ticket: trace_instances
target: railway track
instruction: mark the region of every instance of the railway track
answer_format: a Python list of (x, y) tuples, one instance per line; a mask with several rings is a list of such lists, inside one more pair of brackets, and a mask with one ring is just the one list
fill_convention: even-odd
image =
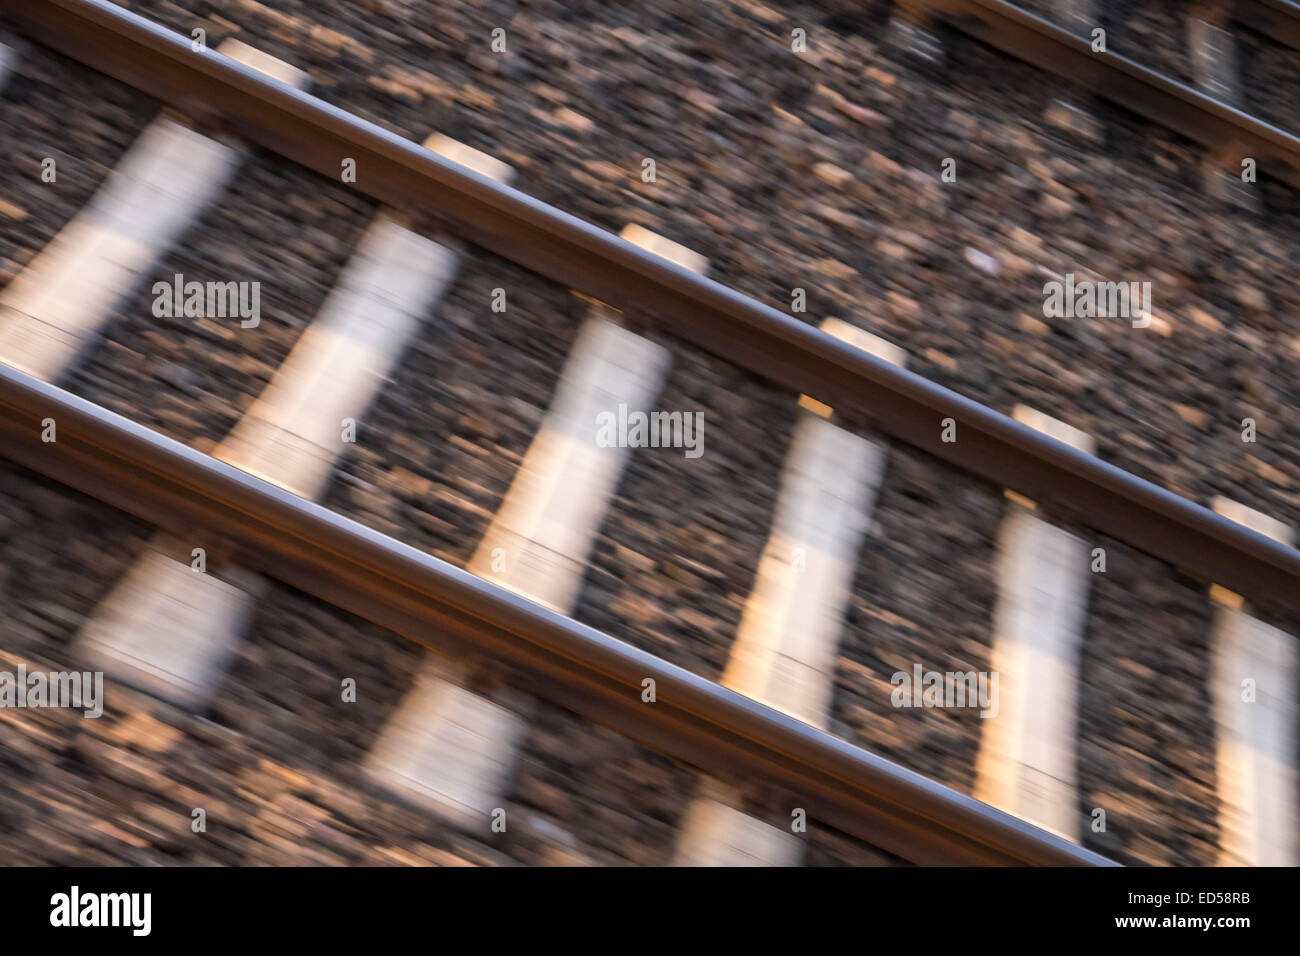
[[(660, 324), (681, 338), (798, 393), (802, 393), (984, 479), (1087, 520), (1097, 530), (1127, 541), (1140, 537), (1143, 550), (1261, 603), (1299, 606), (1300, 554), (1277, 547), (1235, 524), (1032, 431), (1014, 421), (722, 287), (501, 184), (492, 183), (375, 126), (341, 113), (224, 58), (199, 58), (178, 38), (102, 3), (63, 8), (57, 3), (20, 15), (34, 36), (110, 75), (145, 88), (162, 100), (210, 121), (220, 120), (252, 141), (327, 176), (337, 176), (339, 149), (371, 173), (355, 184), (360, 191), (393, 207), (425, 211), (452, 233), (631, 315), (635, 321)], [(962, 423), (962, 440), (945, 443), (940, 423), (947, 417)]]
[(1300, 11), (1293, 3), (1253, 0), (1232, 5), (1229, 13), (1205, 4), (1189, 13), (1193, 39), (1194, 84), (1183, 83), (1107, 48), (1099, 10), (1088, 0), (1058, 4), (1066, 20), (1061, 26), (1005, 0), (900, 0), (899, 9), (919, 23), (946, 22), (974, 38), (1066, 79), (1071, 83), (1190, 138), (1209, 151), (1228, 174), (1239, 176), (1245, 159), (1253, 159), (1264, 172), (1294, 186), (1300, 185), (1300, 141), (1294, 133), (1240, 109), (1241, 95), (1232, 38), (1226, 29), (1227, 22), (1247, 24), (1295, 49)]
[[(842, 325), (816, 330), (702, 278), (699, 257), (643, 234), (639, 243), (618, 240), (500, 184), (506, 173), (446, 148), (422, 150), (221, 57), (195, 56), (188, 44), (103, 5), (68, 3), (58, 19), (21, 17), (36, 38), (172, 101), (191, 115), (229, 129), (325, 175), (337, 175), (338, 156), (357, 159), (358, 189), (404, 210), (421, 209), (447, 230), (621, 310), (628, 330), (592, 315), (592, 339), (578, 340), (547, 422), (562, 434), (583, 394), (585, 355), (630, 349), (615, 365), (641, 370), (657, 361), (637, 332), (658, 326), (809, 398), (798, 441), (859, 455), (866, 475), (883, 459), (883, 444), (854, 435), (863, 424), (1016, 492), (1039, 516), (1011, 518), (1009, 538), (1047, 534), (1048, 544), (1007, 545), (1008, 554), (1071, 544), (1047, 531), (1041, 515), (1073, 518), (1263, 604), (1288, 601), (1300, 554), (1267, 536), (1106, 465), (1089, 454), (1086, 440), (1029, 411), (1009, 419), (902, 370), (902, 356)], [(436, 645), (506, 661), (520, 674), (545, 675), (549, 696), (730, 780), (743, 770), (808, 796), (813, 815), (899, 855), (920, 861), (1100, 862), (1096, 855), (904, 772), (813, 729), (819, 705), (783, 699), (781, 710), (814, 715), (796, 721), (647, 655), (634, 653), (560, 613), (572, 604), (573, 574), (498, 574), (503, 588), (490, 585), (494, 547), (513, 554), (510, 536), (581, 561), (584, 545), (570, 554), (538, 530), (529, 509), (562, 510), (567, 496), (537, 503), (524, 488), (481, 543), (480, 577), (450, 569), (232, 468), (159, 438), (19, 372), (4, 372), (5, 455), (176, 532), (222, 541), (221, 553), (424, 643), (436, 628)], [(237, 431), (222, 456), (308, 499), (321, 479), (279, 474), (266, 440)], [(826, 478), (786, 476), (794, 500), (768, 546), (783, 553), (808, 530), (798, 523), (800, 489)], [(539, 436), (520, 473), (555, 477), (584, 473)], [(740, 663), (726, 679), (770, 700), (779, 691)], [(838, 488), (831, 494), (869, 516), (872, 490)], [(830, 570), (852, 560), (853, 543), (834, 538), (809, 550), (841, 556)], [(742, 628), (741, 653), (768, 646), (764, 636)], [(47, 416), (58, 422), (58, 442), (34, 442)], [(656, 680), (656, 706), (647, 710), (641, 695), (647, 675)], [(757, 591), (780, 588), (778, 575), (760, 570)], [(51, 378), (71, 360), (72, 350), (42, 369)], [(725, 793), (701, 811), (728, 814)], [(276, 421), (274, 384), (268, 411), (249, 420)], [(944, 441), (945, 418), (961, 433), (958, 442)], [(607, 465), (606, 485), (616, 484), (621, 464)], [(1022, 630), (1013, 607), (1002, 631)], [(1016, 673), (1014, 639), (1003, 669)], [(758, 857), (780, 854), (762, 837)], [(1078, 595), (1060, 593), (1062, 606), (1078, 606)], [(545, 612), (510, 591), (550, 605)], [(574, 514), (573, 525), (601, 517)], [(536, 680), (506, 681), (536, 690)]]

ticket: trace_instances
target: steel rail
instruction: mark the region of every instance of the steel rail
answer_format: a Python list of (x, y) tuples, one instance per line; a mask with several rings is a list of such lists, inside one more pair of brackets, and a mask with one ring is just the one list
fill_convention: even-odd
[(1056, 74), (1157, 123), (1180, 133), (1221, 157), (1231, 157), (1234, 163), (1245, 157), (1255, 158), (1259, 170), (1300, 188), (1300, 138), (1188, 86), (1113, 52), (1094, 53), (1088, 40), (1004, 0), (897, 0), (899, 8), (917, 20), (941, 19), (965, 33), (1030, 64)]
[[(343, 157), (357, 159), (357, 189), (378, 200), (432, 215), (451, 231), (541, 274), (601, 300), (796, 392), (811, 395), (846, 416), (1038, 502), (1042, 508), (1119, 540), (1251, 599), (1259, 613), (1300, 610), (1300, 554), (1190, 501), (1056, 441), (937, 384), (874, 357), (781, 312), (648, 253), (606, 231), (449, 162), (411, 142), (210, 51), (194, 53), (188, 40), (102, 0), (0, 0), (0, 10), (32, 37), (192, 114), (217, 123), (302, 165), (336, 177)], [(957, 441), (942, 441), (944, 418), (955, 420)], [(1069, 50), (1076, 41), (1064, 34), (1057, 38)]]
[(1235, 19), (1267, 37), (1294, 49), (1300, 50), (1300, 5), (1290, 0), (1238, 0), (1232, 5), (1231, 16)]
[[(918, 863), (1100, 865), (1111, 861), (620, 641), (174, 441), (11, 367), (0, 364), (0, 455), (169, 530), (215, 545), (209, 550), (433, 648), (501, 663), (510, 682), (532, 695), (548, 698), (720, 778), (765, 780), (791, 795), (812, 817)], [(656, 701), (642, 702), (644, 678), (655, 680)], [(41, 440), (48, 419), (55, 421), (55, 441)]]

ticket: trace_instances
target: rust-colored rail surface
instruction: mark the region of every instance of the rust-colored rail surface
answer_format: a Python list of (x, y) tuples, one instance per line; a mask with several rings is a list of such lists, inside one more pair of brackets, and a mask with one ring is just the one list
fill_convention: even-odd
[[(442, 159), (422, 147), (210, 51), (195, 52), (188, 40), (103, 0), (0, 0), (0, 8), (19, 31), (192, 114), (333, 178), (343, 157), (356, 158), (359, 174), (353, 187), (379, 201), (433, 215), (450, 232), (624, 311), (787, 388), (831, 405), (845, 416), (1036, 501), (1045, 511), (1082, 524), (1247, 597), (1260, 612), (1300, 610), (1300, 553), (1138, 477), (1056, 441), (933, 382), (865, 353), (801, 321), (640, 249), (615, 235)], [(1094, 57), (1080, 40), (1023, 12), (994, 17), (1009, 5), (983, 0), (904, 0), (905, 4), (986, 11), (994, 25), (1015, 24), (1015, 32), (992, 34), (1004, 41), (1021, 36), (1038, 37), (1039, 55), (1085, 57), (1091, 75), (1108, 76), (1120, 93), (1147, 77), (1156, 81), (1149, 104), (1173, 103), (1182, 117), (1207, 115), (1227, 140), (1231, 129), (1256, 136), (1262, 170), (1275, 158), (1300, 157), (1300, 141), (1235, 111), (1114, 56)], [(946, 417), (955, 421), (957, 441), (941, 440)]]
[[(721, 778), (764, 780), (798, 801), (813, 817), (910, 861), (932, 864), (1102, 865), (1105, 858), (631, 646), (269, 484), (8, 366), (0, 364), (0, 455), (169, 530), (200, 535), (226, 557), (430, 647), (496, 662), (505, 679)], [(56, 421), (56, 441), (41, 440), (46, 418)], [(655, 680), (655, 702), (641, 700), (646, 677)]]

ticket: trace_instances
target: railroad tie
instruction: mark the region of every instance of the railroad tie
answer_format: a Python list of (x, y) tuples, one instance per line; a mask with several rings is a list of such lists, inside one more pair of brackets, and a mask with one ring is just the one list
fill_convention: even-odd
[(942, 44), (935, 31), (932, 19), (914, 10), (895, 7), (886, 34), (887, 42), (904, 53), (924, 61), (937, 62), (942, 59), (944, 52)]
[[(1300, 841), (1297, 836), (1298, 777), (1296, 763), (1297, 681), (1300, 677), (1294, 637), (1253, 617), (1241, 597), (1216, 585), (1209, 590), (1215, 606), (1212, 635), (1213, 660), (1212, 691), (1218, 735), (1216, 758), (1220, 813), (1220, 865), (1293, 866), (1300, 864)], [(1213, 504), (1215, 512), (1291, 547), (1294, 537), (1291, 527), (1229, 499), (1218, 497)]]
[(14, 40), (6, 35), (0, 38), (0, 89), (3, 89), (19, 60), (19, 49)]
[(1090, 37), (1093, 29), (1100, 26), (1100, 20), (1097, 0), (1052, 0), (1051, 9), (1058, 21), (1073, 34), (1083, 37)]
[[(996, 712), (983, 719), (974, 797), (1074, 841), (1078, 841), (1076, 741), (1078, 669), (1090, 581), (1089, 549), (1083, 540), (1035, 515), (1033, 503), (1008, 493), (1009, 506), (998, 541), (998, 599), (994, 614), (994, 644), (989, 667), (998, 679)], [(1013, 418), (1087, 454), (1094, 454), (1094, 439), (1079, 430), (1025, 406), (1017, 406)]]
[[(206, 136), (166, 116), (157, 117), (139, 136), (92, 199), (12, 281), (0, 296), (0, 360), (45, 380), (54, 382), (88, 348), (106, 321), (120, 307), (135, 285), (225, 188), (248, 150), (243, 145)], [(308, 74), (231, 38), (220, 45), (218, 52), (252, 69), (302, 90), (309, 86)]]
[[(410, 230), (382, 211), (369, 227), (318, 314), (261, 395), (213, 453), (215, 457), (310, 500), (322, 492), (351, 429), (360, 421), (383, 381), (455, 275), (458, 253), (452, 248)], [(193, 566), (191, 544), (160, 535), (93, 615), (78, 640), (82, 654), (117, 677), (180, 705), (197, 708), (207, 700), (235, 650), (241, 631), (255, 608), (261, 581), (236, 570), (221, 577)], [(513, 172), (504, 163), (436, 134), (424, 146), (482, 174), (505, 182)]]
[(1233, 106), (1238, 106), (1241, 98), (1237, 64), (1238, 60), (1236, 40), (1226, 27), (1228, 13), (1221, 5), (1197, 2), (1187, 12), (1187, 39), (1196, 87), (1209, 96)]
[[(1077, 84), (1066, 83), (1066, 93), (1060, 98), (1055, 99), (1045, 108), (1043, 120), (1052, 126), (1100, 145), (1104, 144), (1104, 130), (1092, 110), (1087, 89)], [(1052, 0), (1052, 10), (1057, 22), (1072, 34), (1086, 40), (1091, 40), (1093, 30), (1101, 26), (1097, 0)]]
[[(887, 446), (833, 425), (831, 408), (802, 395), (801, 410), (787, 456), (772, 527), (721, 683), (805, 722), (824, 729), (829, 720), (837, 648), (863, 538), (870, 523), (875, 498), (884, 473)], [(740, 809), (744, 793), (708, 782), (689, 808), (677, 845), (676, 864), (698, 866), (797, 865), (803, 852), (803, 841), (792, 832), (773, 826)], [(905, 354), (899, 347), (832, 317), (821, 324), (823, 331), (896, 365), (905, 365)]]
[[(610, 310), (598, 303), (580, 332), (566, 363), (550, 408), (508, 492), (467, 569), (561, 613), (569, 615), (576, 600), (588, 556), (628, 458), (625, 446), (602, 447), (597, 438), (597, 418), (606, 412), (617, 414), (620, 405), (633, 410), (646, 409), (659, 393), (671, 363), (670, 351), (616, 324)], [(514, 711), (463, 686), (473, 675), (464, 671), (448, 676), (448, 665), (435, 659), (395, 712), (368, 760), (368, 770), (379, 783), (415, 800), (442, 817), (467, 828), (484, 827), (506, 790), (526, 724)], [(628, 226), (621, 237), (684, 268), (704, 274), (708, 260), (640, 227)]]

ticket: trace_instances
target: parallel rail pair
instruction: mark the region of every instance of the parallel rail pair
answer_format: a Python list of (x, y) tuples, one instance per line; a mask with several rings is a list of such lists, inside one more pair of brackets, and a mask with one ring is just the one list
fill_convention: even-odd
[[(229, 557), (424, 644), (500, 661), (530, 692), (556, 701), (723, 778), (743, 773), (805, 796), (812, 816), (916, 862), (1099, 864), (1104, 858), (592, 630), (14, 370), (0, 366), (0, 454), (34, 470), (172, 530), (202, 530), (226, 540)], [(456, 234), (800, 393), (805, 393), (904, 442), (1245, 596), (1260, 606), (1300, 607), (1300, 553), (919, 377), (872, 357), (780, 312), (669, 263), (516, 190), (491, 182), (354, 116), (271, 80), (101, 0), (0, 1), (17, 30), (163, 101), (326, 175), (336, 176), (345, 156), (365, 171), (354, 187), (382, 203), (427, 213)], [(1244, 125), (1294, 165), (1300, 149), (1293, 137)], [(58, 442), (40, 443), (40, 422), (50, 416), (59, 422)], [(960, 441), (943, 443), (940, 422), (949, 416), (958, 422)], [(657, 703), (641, 702), (641, 681), (657, 680)]]

